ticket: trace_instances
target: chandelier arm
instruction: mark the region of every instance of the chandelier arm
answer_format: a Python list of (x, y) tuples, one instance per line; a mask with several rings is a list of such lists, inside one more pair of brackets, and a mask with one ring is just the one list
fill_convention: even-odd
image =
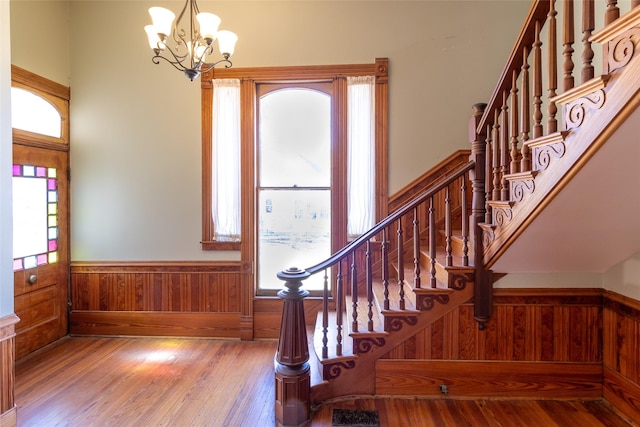
[(191, 0), (186, 0), (184, 5), (180, 13), (176, 19), (173, 24), (172, 36), (175, 42), (179, 44), (183, 43), (186, 36), (183, 28), (178, 28), (187, 9), (187, 6), (190, 4)]
[(232, 62), (228, 59), (224, 58), (226, 59), (222, 59), (210, 64), (208, 64), (209, 66), (204, 69), (201, 70), (202, 73), (207, 72), (209, 71), (219, 64), (224, 63), (226, 63), (225, 68), (231, 68), (232, 66)]
[[(175, 63), (179, 63), (182, 67), (186, 68), (183, 63), (188, 56), (190, 56), (186, 52), (185, 55), (179, 55), (169, 46), (165, 44), (164, 46), (165, 48), (161, 50), (161, 52), (166, 51), (168, 51), (173, 57), (175, 61)], [(157, 52), (156, 56), (160, 57), (171, 63), (174, 63), (170, 59), (166, 58), (158, 53)]]
[[(209, 55), (213, 53), (213, 46), (211, 45), (207, 45), (206, 49), (205, 49), (200, 57), (196, 63), (195, 58), (198, 58), (194, 56), (193, 55), (191, 61), (192, 69), (196, 70), (200, 70), (202, 65), (206, 62), (204, 62), (205, 56)], [(194, 52), (195, 50), (195, 45), (193, 48)]]
[(187, 68), (179, 61), (172, 61), (169, 59), (161, 55), (156, 55), (152, 57), (152, 61), (155, 65), (160, 63), (159, 59), (161, 59), (167, 62), (173, 66), (175, 68), (180, 71), (184, 72)]

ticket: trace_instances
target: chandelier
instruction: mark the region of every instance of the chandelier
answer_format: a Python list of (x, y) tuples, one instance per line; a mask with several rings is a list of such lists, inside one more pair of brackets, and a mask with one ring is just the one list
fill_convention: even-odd
[[(199, 12), (196, 0), (187, 0), (175, 23), (175, 13), (165, 8), (152, 6), (149, 10), (153, 24), (144, 27), (148, 37), (150, 48), (155, 52), (151, 62), (158, 64), (163, 59), (185, 74), (192, 82), (202, 72), (208, 71), (223, 62), (228, 69), (233, 65), (229, 59), (234, 51), (237, 35), (231, 31), (217, 30), (221, 20), (215, 13)], [(208, 57), (214, 53), (213, 43), (216, 39), (222, 58), (212, 62)], [(188, 19), (188, 33), (184, 28), (182, 22), (183, 18)], [(189, 16), (185, 16), (188, 7)]]

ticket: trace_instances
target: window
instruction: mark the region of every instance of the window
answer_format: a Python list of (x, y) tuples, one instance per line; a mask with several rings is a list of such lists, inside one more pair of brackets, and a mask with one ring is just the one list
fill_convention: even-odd
[[(258, 248), (260, 215), (276, 208), (276, 203), (285, 203), (282, 197), (286, 191), (294, 191), (298, 194), (320, 191), (313, 201), (287, 201), (291, 215), (306, 213), (316, 219), (328, 216), (331, 223), (330, 240), (330, 252), (335, 251), (345, 245), (349, 239), (365, 231), (387, 214), (387, 59), (379, 59), (373, 64), (300, 67), (214, 69), (202, 75), (203, 183), (203, 226), (202, 245), (204, 250), (240, 250), (242, 259), (253, 274), (257, 276)], [(327, 181), (319, 186), (288, 182), (283, 189), (279, 184), (285, 171), (303, 165), (280, 152), (279, 156), (261, 147), (260, 125), (266, 104), (261, 104), (263, 100), (283, 98), (298, 93), (323, 93), (328, 106), (328, 152)], [(223, 207), (216, 189), (232, 189), (233, 185), (215, 186), (217, 173), (221, 171), (216, 165), (220, 160), (215, 153), (220, 151), (216, 141), (221, 126), (226, 126), (230, 121), (221, 122), (217, 117), (216, 101), (223, 90), (222, 82), (233, 80), (240, 90), (234, 94), (239, 101), (239, 142), (226, 137), (224, 142), (239, 148), (239, 161), (225, 162), (225, 167), (239, 164), (239, 190), (240, 197), (239, 208)], [(221, 221), (221, 213), (217, 209), (236, 214), (241, 232), (230, 239), (221, 231), (226, 227)], [(278, 185), (262, 184), (261, 174), (265, 169), (273, 171), (269, 178)], [(287, 259), (282, 259), (277, 271), (290, 266)], [(269, 289), (271, 285), (257, 284), (259, 289)], [(281, 285), (274, 276), (275, 285), (279, 289)], [(357, 122), (355, 117), (366, 117)], [(351, 107), (363, 104), (361, 109)], [(298, 265), (303, 269), (311, 265)]]
[(58, 242), (58, 210), (57, 169), (38, 166), (13, 164), (13, 216), (14, 220), (13, 229), (14, 236), (13, 245), (13, 271), (33, 268), (39, 265), (55, 263), (58, 258), (57, 246)]
[(216, 224), (214, 236), (214, 240), (223, 241), (237, 241), (240, 237), (240, 81), (236, 79), (220, 79), (214, 81), (212, 120), (214, 124), (212, 134), (211, 192), (212, 196), (211, 204), (213, 224)]
[(16, 87), (12, 87), (11, 91), (12, 115), (12, 128), (19, 129), (39, 134), (57, 138), (61, 138), (62, 134), (62, 123), (61, 116), (57, 109), (45, 99), (27, 90)]

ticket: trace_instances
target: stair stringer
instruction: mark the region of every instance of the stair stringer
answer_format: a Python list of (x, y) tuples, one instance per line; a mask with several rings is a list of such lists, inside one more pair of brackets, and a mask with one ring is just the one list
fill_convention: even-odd
[[(361, 351), (356, 355), (347, 356), (339, 358), (320, 360), (319, 362), (324, 372), (331, 372), (331, 379), (312, 386), (311, 391), (311, 401), (315, 403), (342, 396), (357, 395), (375, 395), (375, 362), (386, 354), (393, 348), (399, 345), (461, 305), (473, 298), (474, 282), (467, 282), (463, 289), (453, 290), (449, 294), (448, 302), (443, 304), (436, 299), (430, 309), (421, 311), (415, 310), (391, 310), (383, 311), (380, 315), (385, 317), (384, 322), (393, 325), (392, 329), (383, 334), (376, 332), (371, 334), (375, 344), (366, 346), (366, 352)], [(358, 333), (359, 340), (365, 339), (366, 333)], [(420, 293), (427, 293), (429, 289), (422, 289)], [(441, 288), (435, 292), (443, 292)]]
[[(605, 143), (621, 125), (640, 105), (640, 60), (636, 57), (625, 67), (617, 70), (606, 76), (598, 77), (559, 97), (556, 101), (564, 104), (563, 108), (565, 119), (573, 128), (526, 142), (532, 149), (532, 164), (537, 168), (532, 175), (526, 177), (526, 191), (519, 193), (517, 201), (511, 200), (507, 202), (488, 202), (492, 209), (492, 224), (482, 224), (485, 268), (490, 269), (497, 260)], [(580, 120), (570, 121), (571, 110), (579, 109)], [(521, 177), (511, 176), (511, 186), (513, 190), (513, 181)]]

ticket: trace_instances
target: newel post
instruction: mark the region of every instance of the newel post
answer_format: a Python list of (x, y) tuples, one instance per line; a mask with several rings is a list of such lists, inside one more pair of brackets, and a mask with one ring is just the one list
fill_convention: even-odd
[(310, 377), (309, 354), (304, 311), (304, 299), (309, 293), (301, 288), (303, 284), (302, 281), (311, 275), (307, 272), (293, 267), (279, 273), (278, 278), (285, 281), (286, 288), (278, 292), (278, 297), (284, 300), (278, 347), (275, 359), (275, 415), (277, 424), (284, 426), (299, 426), (305, 424), (310, 418)]
[(470, 229), (473, 233), (475, 277), (474, 284), (474, 318), (479, 324), (480, 330), (484, 329), (486, 323), (490, 318), (492, 311), (492, 272), (484, 268), (482, 230), (479, 225), (484, 221), (486, 205), (485, 181), (486, 177), (486, 135), (483, 127), (478, 131), (479, 124), (486, 107), (486, 103), (473, 104), (473, 113), (469, 123), (469, 140), (471, 144), (470, 160), (475, 161), (475, 166), (470, 173), (470, 178), (472, 182), (472, 209), (470, 221)]

